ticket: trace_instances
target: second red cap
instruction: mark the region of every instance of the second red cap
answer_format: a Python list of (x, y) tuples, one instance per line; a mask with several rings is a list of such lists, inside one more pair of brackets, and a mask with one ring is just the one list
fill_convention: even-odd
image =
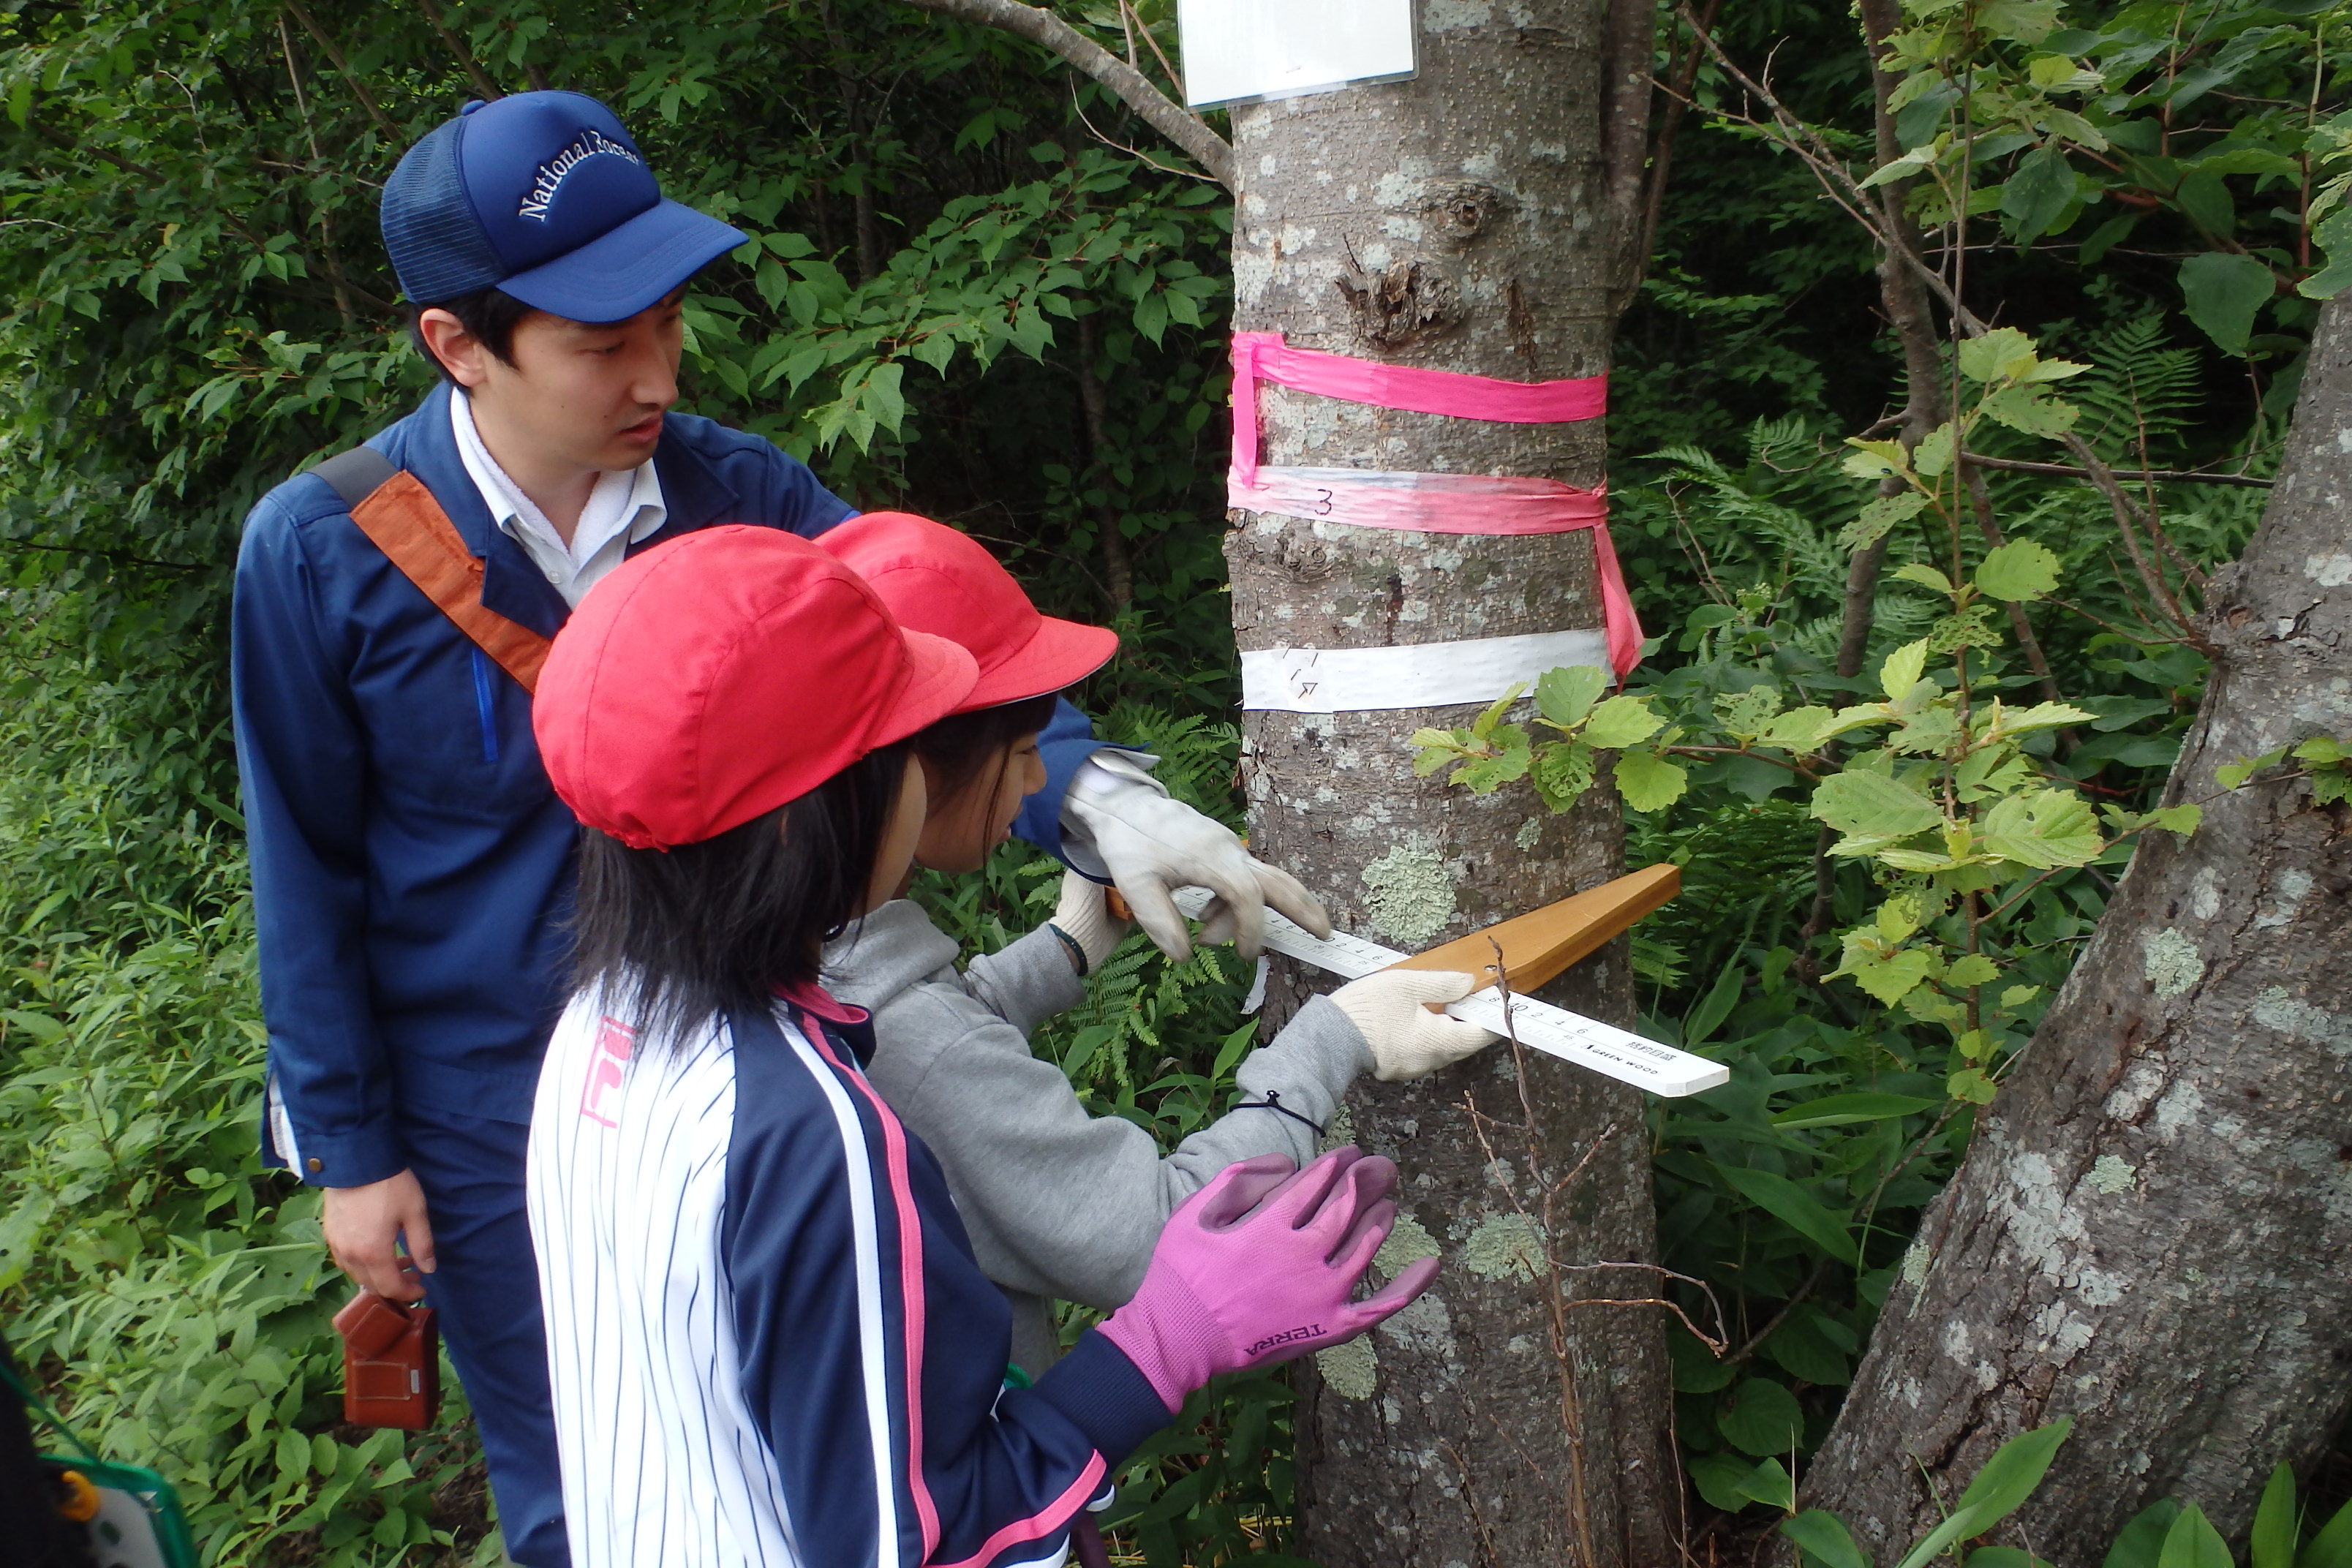
[(978, 679), (974, 657), (949, 639), (903, 628), (874, 590), (840, 560), (798, 536), (772, 528), (730, 525), (695, 531), (631, 559), (595, 586), (553, 642), (533, 700), (533, 727), (550, 781), (583, 822), (636, 847), (665, 847), (707, 839), (802, 795), (863, 757), (959, 709)]
[(1112, 630), (1042, 616), (1010, 573), (978, 542), (947, 525), (907, 512), (874, 512), (858, 516), (821, 534), (816, 542), (866, 578), (904, 626), (952, 639), (971, 652), (980, 666), (979, 681), (956, 710), (968, 712), (1060, 690), (1100, 668), (1117, 652), (1118, 636)]

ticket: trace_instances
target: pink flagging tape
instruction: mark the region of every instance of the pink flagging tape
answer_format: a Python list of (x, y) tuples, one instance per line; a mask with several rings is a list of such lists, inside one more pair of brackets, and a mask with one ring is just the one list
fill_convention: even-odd
[(1241, 332), (1234, 335), (1233, 434), (1227, 503), (1237, 510), (1360, 526), (1429, 532), (1517, 536), (1592, 530), (1611, 660), (1621, 679), (1638, 664), (1643, 637), (1606, 523), (1606, 493), (1545, 479), (1259, 466), (1256, 384), (1260, 380), (1369, 405), (1502, 422), (1568, 422), (1598, 416), (1605, 409), (1605, 376), (1527, 384), (1475, 375), (1385, 365), (1324, 352), (1290, 348), (1276, 332)]

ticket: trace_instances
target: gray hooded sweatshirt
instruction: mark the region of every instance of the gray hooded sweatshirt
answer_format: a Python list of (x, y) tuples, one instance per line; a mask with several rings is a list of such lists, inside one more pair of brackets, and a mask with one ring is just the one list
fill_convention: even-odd
[[(835, 996), (870, 1010), (877, 1046), (867, 1076), (888, 1104), (940, 1160), (982, 1269), (1005, 1291), (1013, 1307), (1013, 1362), (1039, 1374), (1057, 1354), (1051, 1301), (1060, 1298), (1107, 1310), (1132, 1298), (1164, 1223), (1175, 1207), (1232, 1162), (1273, 1152), (1303, 1163), (1315, 1153), (1315, 1134), (1302, 1121), (1259, 1105), (1242, 1106), (1195, 1132), (1163, 1158), (1151, 1134), (1122, 1118), (1089, 1116), (1059, 1067), (1033, 1056), (1026, 1035), (1042, 1019), (1077, 1004), (1085, 993), (1058, 938), (1043, 927), (957, 972), (958, 948), (912, 900), (896, 900), (871, 912), (824, 951), (824, 983)], [(1374, 1065), (1360, 1031), (1334, 1004), (1319, 996), (1242, 1064), (1237, 1077), (1248, 1100), (1278, 1103), (1316, 1124), (1328, 1124), (1352, 1079)]]

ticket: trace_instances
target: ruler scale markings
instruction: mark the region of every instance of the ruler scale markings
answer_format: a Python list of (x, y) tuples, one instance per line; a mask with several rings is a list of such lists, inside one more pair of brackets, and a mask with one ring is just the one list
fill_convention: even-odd
[[(1727, 1068), (1544, 1002), (1514, 994), (1507, 1029), (1503, 999), (1490, 989), (1446, 1007), (1446, 1013), (1501, 1034), (1515, 1034), (1524, 1045), (1666, 1098), (1703, 1092), (1728, 1080)], [(1391, 966), (1406, 954), (1343, 932), (1320, 940), (1270, 909), (1266, 912), (1266, 947), (1349, 980)], [(1174, 901), (1186, 916), (1195, 919), (1213, 896), (1206, 889), (1188, 888), (1176, 892)]]

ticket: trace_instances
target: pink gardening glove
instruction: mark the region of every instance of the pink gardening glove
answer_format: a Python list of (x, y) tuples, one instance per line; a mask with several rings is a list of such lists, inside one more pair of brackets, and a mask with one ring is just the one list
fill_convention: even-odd
[(1099, 1328), (1143, 1373), (1171, 1413), (1214, 1374), (1270, 1364), (1353, 1338), (1401, 1310), (1425, 1289), (1438, 1269), (1435, 1258), (1420, 1260), (1366, 1302), (1350, 1302), (1350, 1293), (1395, 1222), (1396, 1165), (1348, 1146), (1328, 1152), (1299, 1171), (1278, 1153), (1258, 1156), (1229, 1166), (1175, 1211), (1164, 1227), (1136, 1297)]

